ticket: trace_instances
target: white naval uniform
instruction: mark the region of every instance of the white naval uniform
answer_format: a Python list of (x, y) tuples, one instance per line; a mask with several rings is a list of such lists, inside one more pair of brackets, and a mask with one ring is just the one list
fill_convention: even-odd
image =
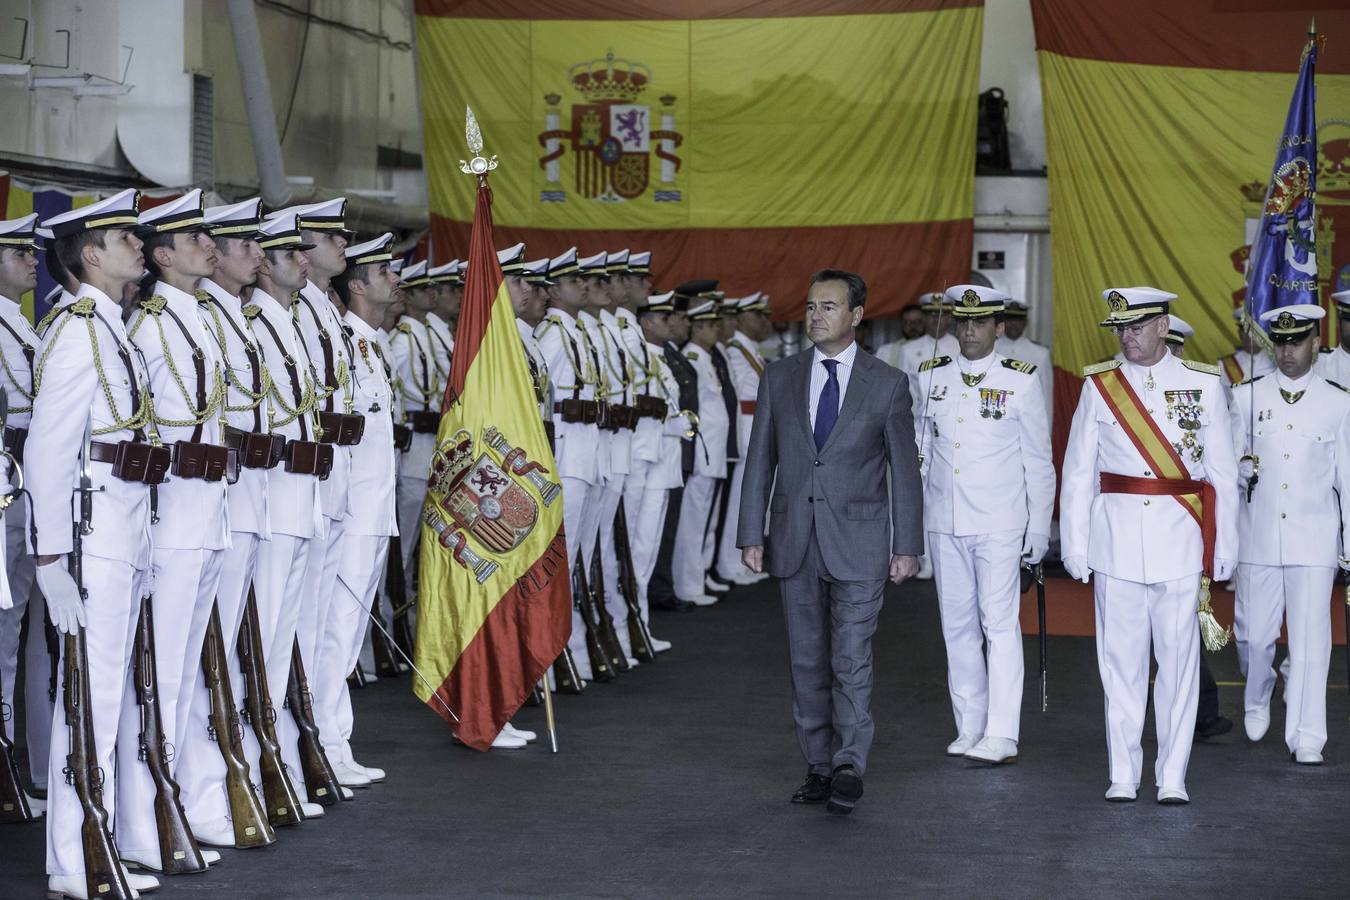
[[(196, 688), (205, 684), (202, 668), (202, 647), (217, 594), (226, 549), (231, 545), (225, 478), (215, 481), (171, 476), (157, 488), (157, 518), (152, 522), (154, 579), (153, 615), (159, 707), (165, 741), (176, 751), (186, 744), (192, 704), (207, 701)], [(198, 315), (197, 298), (161, 281), (130, 319), (129, 334), (147, 366), (155, 404), (156, 427), (161, 441), (172, 449), (179, 440), (224, 446), (217, 392), (222, 386), (218, 349)], [(135, 832), (123, 828), (118, 847), (138, 859), (159, 860), (159, 846), (153, 815), (135, 818)], [(124, 777), (123, 797), (153, 812), (156, 785), (143, 765)], [(139, 722), (122, 721), (121, 741), (138, 741)], [(177, 752), (169, 765), (171, 775), (179, 769), (182, 757)]]
[[(268, 503), (271, 538), (259, 546), (254, 583), (270, 695), (274, 704), (280, 707), (288, 686), (292, 655), (303, 610), (305, 581), (312, 556), (324, 552), (327, 526), (317, 476), (288, 472), (284, 461), (268, 472)], [(315, 441), (315, 418), (309, 404), (298, 405), (296, 400), (313, 391), (311, 363), (290, 311), (259, 287), (254, 289), (247, 309), (273, 385), (267, 403), (271, 431), (292, 440)], [(294, 784), (302, 793), (303, 775), (297, 748), (298, 731), (292, 715), (278, 710), (276, 721), (277, 738)], [(294, 377), (287, 368), (288, 359), (295, 371)]]
[(543, 355), (538, 342), (535, 338), (533, 328), (526, 322), (518, 317), (516, 324), (522, 343), (528, 367), (530, 368), (532, 381), (537, 391), (541, 418), (547, 422), (552, 422), (553, 388), (550, 378), (547, 359)]
[[(1153, 691), (1159, 753), (1154, 770), (1158, 789), (1183, 790), (1196, 719), (1200, 648), (1196, 608), (1202, 561), (1201, 529), (1175, 497), (1100, 493), (1097, 475), (1106, 472), (1137, 477), (1155, 477), (1091, 379), (1086, 379), (1073, 419), (1062, 471), (1060, 518), (1063, 557), (1083, 557), (1094, 574), (1098, 660), (1105, 693), (1110, 782), (1139, 786), (1142, 767), (1141, 737), (1148, 696), (1150, 635), (1158, 668)], [(1215, 560), (1236, 560), (1237, 476), (1228, 405), (1212, 367), (1189, 363), (1166, 353), (1152, 368), (1122, 363), (1126, 378), (1168, 441), (1181, 446), (1183, 462), (1193, 478), (1209, 481), (1217, 492)], [(1182, 422), (1198, 424), (1198, 428), (1183, 429)]]
[[(401, 403), (405, 417), (417, 412), (439, 412), (442, 392), (445, 386), (438, 378), (426, 324), (404, 315), (389, 338), (392, 354), (389, 359), (396, 379), (402, 386)], [(415, 595), (418, 586), (413, 571), (413, 560), (421, 535), (420, 524), (432, 459), (436, 444), (436, 433), (415, 432), (412, 436), (411, 448), (402, 455), (397, 486), (397, 520), (407, 591)], [(412, 426), (409, 418), (404, 424)]]
[[(588, 489), (587, 501), (580, 522), (580, 543), (589, 584), (592, 560), (599, 542), (600, 526), (606, 503), (605, 486), (614, 475), (612, 453), (613, 435), (608, 429), (593, 425), (596, 434), (598, 481)], [(576, 316), (577, 331), (581, 339), (582, 351), (589, 359), (595, 397), (602, 402), (608, 402), (611, 396), (610, 376), (606, 362), (606, 352), (598, 320), (590, 312), (582, 310)]]
[(936, 339), (925, 334), (905, 343), (898, 356), (898, 368), (912, 377), (918, 371), (921, 364), (930, 359), (942, 356), (957, 357), (960, 351), (959, 343), (952, 334), (945, 332)]
[[(1241, 455), (1256, 455), (1261, 462), (1250, 502), (1238, 502), (1239, 553), (1238, 557), (1235, 632), (1241, 667), (1246, 677), (1245, 711), (1268, 708), (1275, 685), (1274, 656), (1282, 620), (1287, 622), (1290, 668), (1287, 678), (1285, 741), (1291, 753), (1301, 749), (1320, 753), (1327, 740), (1326, 697), (1332, 640), (1329, 598), (1350, 521), (1350, 394), (1311, 372), (1296, 381), (1276, 372), (1233, 389), (1233, 440)], [(1292, 405), (1283, 398), (1281, 391), (1302, 395)], [(1245, 480), (1238, 489), (1245, 494)]]
[[(619, 565), (615, 536), (615, 518), (632, 470), (634, 429), (625, 427), (607, 434), (609, 446), (610, 474), (605, 481), (598, 521), (600, 564), (603, 581), (606, 612), (612, 619), (619, 642), (627, 657), (632, 658), (627, 622), (627, 606), (619, 585)], [(596, 328), (600, 342), (598, 346), (605, 375), (603, 382), (608, 403), (630, 405), (635, 402), (631, 384), (634, 379), (630, 348), (621, 335), (621, 324), (615, 314), (606, 309), (600, 311)]]
[(1053, 426), (1054, 389), (1053, 384), (1053, 370), (1050, 349), (1031, 340), (1024, 335), (1014, 340), (1006, 337), (997, 338), (994, 350), (1002, 356), (1023, 361), (1036, 366), (1036, 374), (1039, 380), (1046, 409), (1047, 421)]
[(878, 348), (874, 355), (880, 360), (893, 367), (899, 368), (901, 355), (904, 347), (909, 343), (908, 339), (901, 338), (887, 343)]
[[(1268, 374), (1276, 370), (1276, 366), (1271, 356), (1263, 351), (1253, 354), (1240, 348), (1233, 353), (1220, 359), (1218, 363), (1223, 384), (1231, 389), (1235, 383)], [(1231, 358), (1240, 370), (1240, 377), (1235, 380), (1230, 377), (1227, 362)], [(1331, 377), (1321, 370), (1322, 361), (1320, 356), (1316, 363), (1319, 373), (1326, 377)]]
[(339, 596), (333, 600), (316, 666), (318, 679), (313, 681), (316, 719), (328, 758), (353, 763), (350, 741), (354, 721), (346, 677), (355, 666), (370, 625), (369, 609), (385, 572), (389, 538), (397, 533), (393, 434), (391, 414), (392, 388), (386, 375), (377, 330), (349, 310), (343, 321), (353, 331), (355, 393), (353, 411), (366, 417), (362, 440), (351, 448), (351, 510), (345, 528), (336, 588)]
[[(1350, 353), (1338, 344), (1331, 352), (1320, 352), (1315, 360), (1313, 371), (1325, 379), (1344, 386), (1350, 386)], [(1275, 369), (1272, 363), (1271, 370)]]
[[(242, 709), (246, 693), (236, 645), (248, 593), (253, 583), (261, 545), (271, 538), (269, 508), (268, 469), (240, 467), (238, 480), (226, 489), (231, 543), (225, 551), (215, 598), (226, 656), (221, 665), (229, 673), (233, 699)], [(265, 368), (258, 335), (242, 310), (242, 302), (210, 279), (203, 279), (199, 287), (197, 312), (223, 368), (226, 383), (225, 418), (228, 425), (244, 431), (266, 433), (268, 429)], [(180, 798), (190, 825), (198, 831), (218, 833), (224, 829), (229, 811), (225, 764), (216, 740), (211, 737), (209, 723), (210, 695), (203, 675), (196, 683), (183, 744), (178, 749)], [(243, 728), (244, 750), (257, 780), (259, 749), (252, 728)], [(282, 715), (281, 697), (272, 696), (274, 713)]]
[[(48, 753), (54, 702), (48, 694), (51, 663), (45, 629), (45, 602), (35, 584), (34, 562), (29, 550), (27, 502), (18, 497), (4, 512), (4, 545), (5, 575), (13, 606), (0, 609), (0, 677), (6, 702), (15, 710), (19, 707), (14, 691), (20, 658), (25, 672), (24, 702), (26, 743), (31, 777), (36, 788), (46, 790)], [(4, 387), (9, 405), (5, 428), (28, 432), (32, 406), (32, 366), (40, 339), (17, 303), (0, 295), (0, 386)], [(12, 741), (17, 716), (13, 715), (2, 724)], [(27, 640), (21, 648), (19, 639), (25, 616), (28, 622)], [(18, 480), (10, 472), (8, 480), (11, 485)]]
[[(38, 386), (24, 458), (37, 531), (35, 555), (69, 555), (73, 547), (74, 494), (79, 482), (86, 422), (91, 423), (94, 441), (113, 443), (136, 438), (132, 429), (117, 426), (133, 418), (132, 384), (123, 360), (131, 360), (143, 402), (150, 382), (127, 338), (119, 305), (96, 288), (82, 283), (74, 309), (92, 299), (92, 317), (73, 311), (62, 314), (44, 333), (35, 380)], [(118, 741), (120, 723), (126, 719), (139, 733), (139, 707), (134, 696), (132, 656), (140, 600), (149, 577), (152, 560), (149, 486), (113, 477), (110, 463), (90, 463), (93, 486), (91, 532), (83, 538), (83, 583), (87, 594), (85, 635), (96, 763), (103, 771), (102, 799), (109, 826), (119, 843), (123, 831), (139, 832), (146, 816), (153, 830), (153, 811), (121, 797), (122, 777), (139, 765), (139, 741)], [(47, 864), (48, 875), (79, 875), (85, 868), (81, 839), (82, 811), (73, 786), (60, 777), (48, 779)], [(70, 733), (63, 711), (54, 716), (48, 770), (59, 773), (66, 768)], [(93, 362), (95, 343), (102, 367)]]
[(710, 521), (719, 479), (725, 478), (727, 471), (727, 435), (731, 425), (717, 374), (708, 351), (690, 341), (681, 351), (695, 368), (698, 378), (698, 407), (699, 433), (695, 441), (694, 467), (684, 488), (673, 552), (672, 575), (676, 597), (690, 598), (704, 595), (706, 574), (704, 548), (707, 532), (715, 524)]
[(439, 380), (443, 384), (448, 383), (454, 345), (454, 338), (449, 323), (433, 312), (427, 312), (425, 321), (430, 339), (430, 345)]
[[(941, 358), (920, 368), (929, 392), (926, 404), (917, 396), (914, 402), (925, 410), (921, 436), (925, 527), (937, 585), (943, 633), (947, 649), (949, 690), (959, 737), (998, 737), (1018, 742), (1024, 668), (1020, 626), (1020, 563), (1026, 534), (1035, 534), (1048, 542), (1055, 487), (1049, 431), (1038, 373), (1027, 364), (992, 352), (982, 360)], [(976, 385), (968, 385), (962, 376), (981, 377)]]
[[(723, 350), (738, 401), (737, 428), (739, 459), (746, 460), (760, 381), (766, 364), (759, 354), (756, 344), (738, 329), (725, 345)], [(736, 465), (732, 473), (726, 509), (733, 518), (724, 526), (721, 543), (716, 555), (718, 574), (723, 580), (734, 581), (749, 577), (753, 574), (741, 561), (741, 554), (736, 545), (735, 511), (739, 510), (745, 465)]]
[[(573, 317), (559, 308), (550, 308), (535, 332), (539, 349), (546, 361), (554, 392), (553, 420), (555, 431), (554, 456), (563, 491), (563, 514), (569, 566), (574, 566), (582, 546), (582, 517), (591, 488), (601, 483), (598, 430), (594, 424), (563, 421), (561, 409), (562, 400), (595, 400), (596, 375), (592, 358)], [(569, 647), (578, 666), (588, 670), (584, 625), (579, 609), (574, 604), (572, 629)]]

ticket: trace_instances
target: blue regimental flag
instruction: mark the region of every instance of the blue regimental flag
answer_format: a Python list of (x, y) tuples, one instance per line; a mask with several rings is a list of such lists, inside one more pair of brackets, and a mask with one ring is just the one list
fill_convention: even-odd
[(1255, 336), (1266, 337), (1257, 323), (1265, 311), (1294, 304), (1318, 304), (1318, 276), (1315, 240), (1315, 179), (1318, 165), (1316, 132), (1314, 75), (1317, 50), (1317, 39), (1311, 35), (1302, 57), (1300, 69), (1284, 127), (1276, 148), (1274, 164), (1257, 233), (1252, 246), (1247, 274), (1245, 319)]

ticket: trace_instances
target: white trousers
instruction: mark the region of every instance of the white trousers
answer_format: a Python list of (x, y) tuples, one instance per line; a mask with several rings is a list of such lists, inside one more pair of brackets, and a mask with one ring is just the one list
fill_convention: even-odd
[[(291, 711), (283, 709), (292, 661), (292, 652), (302, 611), (303, 584), (306, 578), (319, 578), (322, 570), (323, 535), (305, 538), (274, 533), (272, 539), (260, 545), (254, 582), (255, 594), (264, 646), (264, 658), (269, 691), (276, 709), (276, 733), (282, 756), (296, 789), (304, 797), (303, 776), (297, 745), (299, 733)], [(256, 769), (256, 759), (250, 757), (250, 766)]]
[[(564, 528), (570, 571), (577, 563), (578, 556), (582, 549), (582, 529), (583, 511), (586, 507), (591, 485), (580, 479), (561, 476)], [(584, 622), (575, 602), (572, 613), (573, 620), (571, 634), (568, 641), (568, 647), (575, 659), (583, 662), (587, 660), (586, 652)]]
[[(28, 518), (26, 505), (20, 498), (5, 511), (5, 572), (13, 603), (12, 609), (0, 610), (0, 679), (4, 700), (16, 712), (20, 705), (15, 694), (16, 675), (21, 660), (25, 670), (25, 689), (23, 701), (26, 740), (31, 777), (36, 787), (45, 790), (53, 707), (49, 692), (51, 663), (46, 636), (45, 604), (40, 591), (35, 588), (35, 566), (26, 544)], [(17, 714), (2, 723), (6, 734), (13, 741)], [(20, 638), (26, 617), (28, 630), (24, 644), (20, 647)]]
[[(171, 776), (180, 768), (181, 749), (190, 727), (191, 708), (198, 685), (204, 686), (201, 658), (204, 639), (217, 591), (225, 550), (154, 550), (155, 582), (152, 606), (157, 684), (163, 734), (175, 756), (169, 767)], [(118, 832), (118, 848), (142, 858), (158, 859), (159, 846), (153, 810), (156, 789), (147, 765), (137, 765), (119, 773), (119, 792), (125, 816)], [(138, 746), (142, 730), (139, 714), (122, 718), (118, 745)], [(145, 815), (126, 816), (126, 810), (143, 810)]]
[(741, 551), (736, 545), (737, 529), (744, 470), (745, 466), (743, 460), (733, 466), (728, 502), (724, 513), (726, 517), (721, 540), (717, 555), (717, 573), (723, 580), (732, 581), (747, 577), (753, 574), (741, 561)]
[(709, 528), (709, 516), (713, 507), (718, 480), (708, 475), (691, 474), (685, 485), (676, 534), (672, 562), (672, 576), (676, 597), (689, 598), (705, 595), (705, 578), (707, 569), (705, 555), (705, 541)]
[(601, 498), (598, 526), (600, 561), (604, 592), (605, 612), (611, 619), (621, 646), (627, 656), (632, 655), (627, 626), (627, 606), (619, 585), (619, 568), (615, 530), (615, 520), (619, 504), (623, 497), (626, 475), (612, 475), (606, 480)]
[(669, 488), (648, 488), (639, 484), (634, 484), (631, 479), (625, 487), (624, 500), (638, 594), (638, 604), (643, 622), (649, 624), (648, 586), (655, 567), (661, 539), (661, 533), (669, 497)]
[(427, 490), (427, 473), (414, 477), (409, 477), (399, 474), (396, 485), (396, 510), (397, 524), (401, 541), (402, 562), (404, 567), (406, 590), (410, 598), (418, 593), (418, 584), (415, 576), (414, 555), (418, 548), (421, 532), (421, 517)]
[(354, 668), (370, 624), (369, 612), (377, 588), (384, 573), (388, 542), (388, 537), (348, 534), (343, 537), (338, 574), (333, 590), (335, 596), (328, 614), (323, 643), (315, 663), (315, 673), (310, 676), (315, 696), (315, 716), (325, 750), (331, 761), (351, 760), (350, 739), (353, 731), (354, 719), (347, 677)]
[(1235, 634), (1241, 668), (1246, 678), (1244, 704), (1246, 711), (1268, 706), (1275, 686), (1274, 655), (1282, 621), (1287, 623), (1290, 667), (1287, 678), (1285, 741), (1291, 753), (1303, 748), (1320, 753), (1327, 741), (1326, 700), (1332, 642), (1329, 598), (1336, 573), (1333, 567), (1269, 566), (1242, 564), (1237, 567)]
[(932, 531), (928, 534), (948, 662), (948, 684), (958, 735), (998, 737), (1018, 741), (1024, 677), (1023, 645), (1019, 622), (1021, 531), (1004, 531), (995, 533), (961, 537)]
[(1185, 778), (1193, 740), (1198, 700), (1200, 644), (1197, 611), (1199, 574), (1165, 582), (1143, 584), (1094, 573), (1098, 662), (1104, 689), (1110, 782), (1140, 785), (1142, 766), (1141, 740), (1149, 689), (1150, 646), (1158, 664), (1154, 687), (1154, 706), (1158, 751), (1154, 772), (1157, 788), (1185, 790)]
[[(135, 699), (131, 661), (142, 587), (147, 573), (130, 564), (85, 554), (83, 558), (83, 581), (87, 591), (85, 638), (88, 661), (87, 675), (96, 762), (103, 775), (102, 802), (118, 844), (123, 831), (137, 832), (145, 826), (137, 819), (149, 816), (149, 828), (154, 829), (152, 810), (132, 804), (121, 804), (120, 790), (124, 775), (145, 764), (138, 759), (139, 742), (119, 742), (119, 724), (127, 717), (139, 732), (139, 708)], [(46, 824), (46, 866), (48, 875), (78, 875), (85, 871), (81, 837), (83, 813), (74, 788), (60, 776), (49, 779)], [(65, 769), (70, 748), (70, 731), (63, 708), (64, 682), (57, 698), (62, 708), (53, 719), (48, 771), (60, 773)]]
[[(180, 789), (180, 796), (189, 824), (195, 828), (219, 829), (229, 813), (225, 781), (226, 770), (218, 743), (211, 737), (209, 724), (210, 698), (199, 656), (187, 723), (178, 750), (176, 776)], [(254, 532), (232, 532), (232, 546), (224, 552), (215, 596), (225, 653), (222, 663), (229, 676), (235, 708), (245, 708), (245, 689), (238, 651), (238, 640), (249, 588), (252, 583), (261, 542)], [(251, 726), (242, 724), (244, 754), (250, 762), (250, 777), (256, 785), (261, 779), (257, 767), (260, 751)], [(273, 706), (279, 713), (282, 698), (272, 695)]]

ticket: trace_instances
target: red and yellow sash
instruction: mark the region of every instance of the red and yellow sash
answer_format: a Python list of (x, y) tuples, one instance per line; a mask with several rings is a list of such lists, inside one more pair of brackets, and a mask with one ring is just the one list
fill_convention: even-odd
[(1235, 355), (1232, 355), (1221, 358), (1220, 362), (1231, 384), (1235, 385), (1241, 383), (1244, 379), (1244, 372)]
[(746, 361), (759, 376), (763, 376), (765, 366), (755, 356), (751, 351), (742, 345), (739, 341), (731, 340), (730, 345), (740, 352)]
[(1205, 575), (1212, 574), (1216, 530), (1214, 489), (1208, 482), (1193, 479), (1180, 456), (1147, 411), (1120, 369), (1116, 368), (1090, 376), (1103, 398), (1156, 478), (1141, 478), (1101, 472), (1101, 489), (1105, 493), (1172, 495), (1200, 526), (1204, 545), (1202, 567)]

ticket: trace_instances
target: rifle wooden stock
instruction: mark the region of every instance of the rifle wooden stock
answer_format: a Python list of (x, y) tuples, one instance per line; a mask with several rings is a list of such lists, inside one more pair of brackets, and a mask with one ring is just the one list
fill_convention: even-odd
[(414, 654), (414, 640), (409, 623), (408, 615), (411, 605), (408, 600), (402, 561), (401, 541), (400, 536), (394, 535), (389, 538), (385, 584), (385, 592), (389, 599), (392, 612), (391, 630), (395, 640), (406, 656), (412, 658)]
[(140, 709), (141, 724), (139, 758), (146, 764), (155, 787), (154, 809), (159, 846), (161, 871), (168, 876), (206, 871), (207, 866), (189, 826), (180, 799), (180, 790), (169, 769), (170, 758), (163, 730), (161, 710), (158, 693), (152, 598), (146, 597), (141, 600), (134, 645), (136, 700)]
[(619, 564), (620, 584), (628, 611), (627, 624), (634, 657), (641, 662), (656, 662), (656, 655), (647, 625), (643, 620), (639, 603), (638, 584), (631, 551), (631, 545), (624, 502), (621, 498), (616, 512), (615, 531), (615, 545)]
[(60, 636), (51, 619), (49, 611), (44, 608), (44, 631), (48, 649), (49, 666), (48, 698), (53, 707), (56, 703), (59, 680), (58, 668), (60, 663), (61, 653), (61, 643)]
[(617, 674), (629, 671), (628, 658), (619, 642), (614, 622), (607, 607), (601, 559), (602, 549), (598, 543), (596, 552), (592, 558), (590, 569), (591, 606), (594, 608), (599, 626), (598, 632), (601, 645), (612, 668)]
[[(13, 743), (8, 737), (2, 724), (0, 724), (0, 823), (17, 823), (37, 820), (27, 802), (27, 798), (23, 789), (18, 769), (13, 756)], [(11, 706), (4, 701), (3, 685), (0, 685), (0, 720), (9, 721), (13, 718)]]
[(591, 665), (594, 680), (604, 682), (613, 680), (616, 676), (602, 647), (599, 634), (599, 619), (595, 612), (594, 605), (595, 599), (589, 588), (580, 553), (573, 571), (573, 591), (574, 601), (582, 616), (585, 633), (585, 644)]
[[(102, 803), (103, 772), (97, 761), (88, 678), (88, 663), (84, 629), (80, 628), (75, 633), (64, 635), (64, 706), (67, 724), (70, 730), (70, 748), (64, 775), (73, 786), (83, 813), (81, 832), (87, 896), (117, 900), (131, 900), (133, 893), (125, 877), (118, 854), (108, 829), (108, 817)], [(72, 560), (77, 585), (82, 585), (75, 559), (79, 556), (78, 542)]]
[(312, 700), (298, 642), (293, 643), (291, 669), (287, 692), (287, 703), (296, 722), (299, 732), (298, 748), (304, 777), (310, 801), (322, 804), (326, 806), (336, 804), (341, 797), (341, 790), (334, 771), (320, 741), (320, 734), (313, 717)]
[(581, 694), (584, 688), (583, 683), (577, 673), (570, 649), (564, 646), (563, 651), (555, 663), (553, 668), (558, 691), (571, 694)]
[(202, 663), (211, 704), (208, 720), (226, 767), (226, 790), (237, 848), (249, 848), (269, 845), (277, 839), (252, 784), (249, 765), (243, 754), (242, 731), (225, 662), (226, 654), (218, 610), (213, 605), (202, 653)]
[[(400, 674), (396, 651), (390, 644), (390, 640), (385, 630), (381, 628), (371, 628), (371, 635), (372, 647), (375, 664), (375, 673), (381, 678), (397, 678)], [(383, 624), (382, 618), (379, 607), (378, 591), (372, 598), (371, 615)]]
[(275, 711), (267, 682), (260, 629), (254, 591), (250, 585), (238, 641), (238, 652), (245, 685), (245, 714), (260, 747), (259, 773), (262, 779), (263, 795), (269, 821), (273, 826), (297, 825), (304, 820), (300, 799), (283, 762), (275, 730)]

